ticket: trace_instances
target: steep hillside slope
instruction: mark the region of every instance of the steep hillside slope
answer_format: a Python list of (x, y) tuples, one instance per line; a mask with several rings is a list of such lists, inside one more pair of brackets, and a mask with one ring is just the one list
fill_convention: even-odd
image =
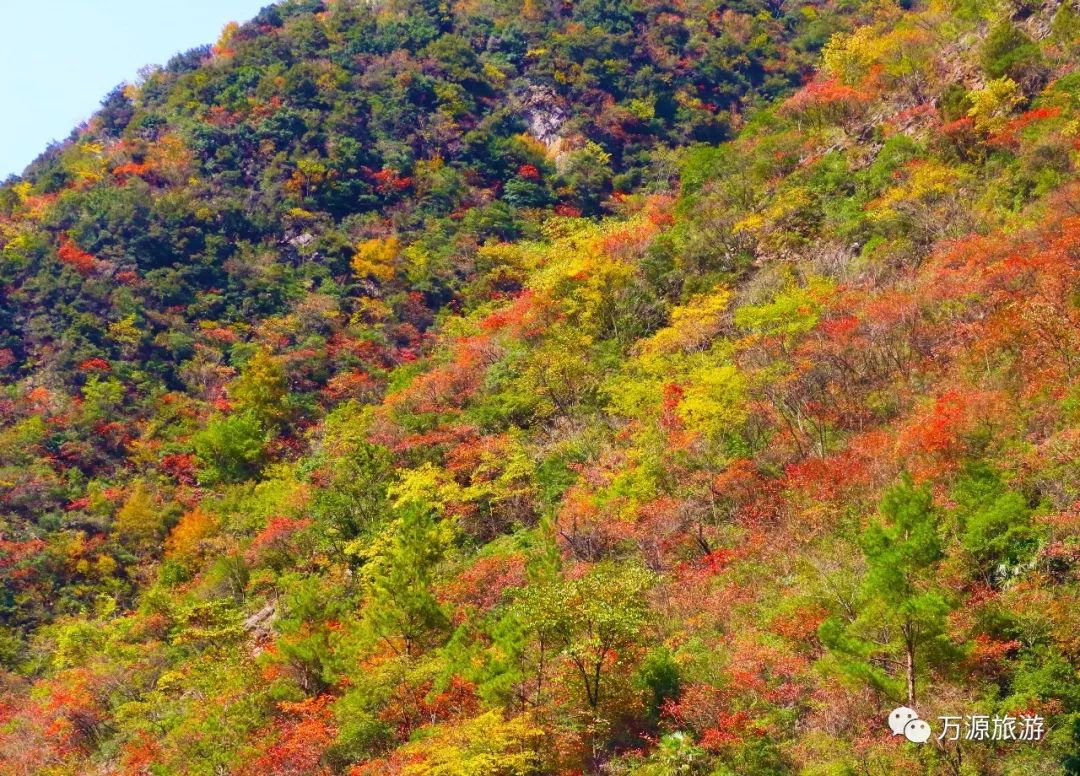
[[(110, 96), (91, 123), (0, 190), (0, 369), (0, 574), (2, 578), (0, 773), (247, 774), (1022, 774), (1080, 773), (1080, 187), (1077, 180), (1080, 20), (1070, 5), (906, 4), (529, 3), (514, 4), (283, 3)], [(934, 728), (924, 745), (889, 733), (887, 714), (910, 705)]]

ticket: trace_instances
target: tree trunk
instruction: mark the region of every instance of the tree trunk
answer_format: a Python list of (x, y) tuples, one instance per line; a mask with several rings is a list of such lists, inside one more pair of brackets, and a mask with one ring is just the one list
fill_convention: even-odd
[(914, 639), (909, 637), (906, 641), (906, 671), (907, 699), (908, 707), (914, 709), (915, 707), (915, 648)]

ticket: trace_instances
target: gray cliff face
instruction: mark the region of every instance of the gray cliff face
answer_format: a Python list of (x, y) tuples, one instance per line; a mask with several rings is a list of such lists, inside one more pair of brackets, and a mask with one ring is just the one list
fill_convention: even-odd
[(567, 112), (562, 105), (562, 100), (550, 87), (534, 86), (518, 98), (521, 113), (529, 125), (530, 134), (550, 146), (556, 143), (560, 136), (560, 131), (567, 118)]

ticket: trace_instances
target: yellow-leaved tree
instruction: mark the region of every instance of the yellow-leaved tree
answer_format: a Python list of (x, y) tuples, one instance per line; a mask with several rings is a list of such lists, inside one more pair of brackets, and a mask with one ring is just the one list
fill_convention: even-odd
[(384, 282), (392, 279), (396, 271), (396, 264), (401, 254), (401, 247), (397, 236), (391, 236), (386, 238), (373, 238), (360, 243), (357, 247), (351, 263), (352, 268), (358, 280), (373, 278)]
[(135, 484), (129, 496), (117, 514), (114, 525), (115, 530), (124, 544), (133, 548), (147, 548), (159, 539), (164, 528), (162, 513), (152, 492), (143, 480), (139, 480)]

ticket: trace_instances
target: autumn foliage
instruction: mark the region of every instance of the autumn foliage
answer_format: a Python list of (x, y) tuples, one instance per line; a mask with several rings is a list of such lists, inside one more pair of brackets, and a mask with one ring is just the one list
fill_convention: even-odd
[[(1080, 731), (1080, 224), (1077, 177), (1080, 16), (1064, 4), (1007, 9), (940, 4), (606, 3), (370, 3), (285, 1), (109, 94), (93, 118), (0, 190), (0, 774), (471, 775), (952, 774), (1078, 773)], [(1039, 743), (948, 739), (921, 746), (888, 733), (886, 714), (904, 704), (923, 716), (1041, 716), (1046, 731)]]

